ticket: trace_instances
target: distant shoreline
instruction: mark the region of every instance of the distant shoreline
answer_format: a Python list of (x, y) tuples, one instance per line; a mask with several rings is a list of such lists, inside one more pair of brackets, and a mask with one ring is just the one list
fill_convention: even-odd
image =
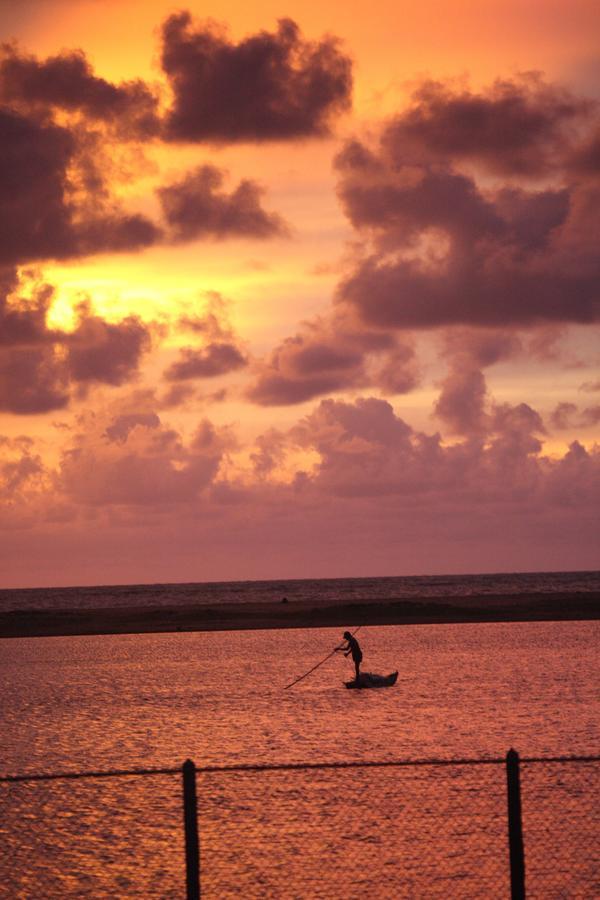
[(143, 633), (333, 627), (366, 625), (445, 624), (498, 622), (600, 620), (600, 592), (577, 592), (451, 598), (419, 601), (413, 600), (365, 601), (335, 604), (329, 602), (301, 601), (258, 603), (199, 604), (182, 606), (129, 607), (59, 610), (16, 610), (0, 613), (0, 638)]

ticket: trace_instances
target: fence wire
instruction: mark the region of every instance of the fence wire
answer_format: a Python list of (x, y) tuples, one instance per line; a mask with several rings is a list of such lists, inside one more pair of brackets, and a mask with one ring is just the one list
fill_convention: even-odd
[[(430, 761), (340, 765), (208, 767), (197, 771), (201, 895), (209, 900), (226, 900), (231, 897), (301, 900), (348, 898), (490, 900), (511, 896), (508, 858), (506, 769), (503, 760)], [(0, 897), (21, 900), (64, 898), (181, 898), (186, 896), (181, 769), (129, 773), (87, 773), (86, 778), (61, 776), (53, 780), (0, 780)], [(600, 758), (566, 759), (521, 761), (521, 790), (527, 897), (536, 900), (600, 897), (600, 854), (597, 847), (600, 821)]]
[(153, 775), (124, 777), (8, 783), (0, 784), (0, 897), (10, 900), (29, 900), (73, 898), (185, 898), (185, 874), (182, 823), (181, 775)]
[(203, 897), (214, 898), (244, 897), (249, 898), (379, 898), (422, 897), (506, 898), (508, 889), (506, 853), (505, 784), (502, 767), (427, 767), (401, 768), (251, 772), (202, 775), (199, 781), (199, 804)]
[(524, 761), (521, 765), (521, 783), (522, 815), (525, 851), (527, 896), (531, 900), (591, 900), (600, 897), (600, 761), (575, 761), (532, 762)]

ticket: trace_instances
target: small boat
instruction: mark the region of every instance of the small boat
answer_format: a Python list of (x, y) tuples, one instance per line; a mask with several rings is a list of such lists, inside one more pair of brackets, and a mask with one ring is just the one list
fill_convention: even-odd
[(375, 688), (389, 686), (393, 686), (396, 682), (398, 675), (398, 670), (388, 675), (381, 675), (367, 672), (361, 673), (358, 681), (354, 680), (345, 683), (346, 688), (352, 689)]

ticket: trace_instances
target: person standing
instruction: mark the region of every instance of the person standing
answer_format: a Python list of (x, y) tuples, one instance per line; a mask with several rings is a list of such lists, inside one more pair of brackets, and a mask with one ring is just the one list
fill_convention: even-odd
[(349, 632), (345, 631), (342, 636), (346, 642), (346, 646), (336, 648), (337, 651), (342, 651), (347, 658), (351, 654), (355, 666), (356, 682), (358, 683), (360, 679), (360, 665), (363, 659), (363, 655), (359, 644), (355, 637)]

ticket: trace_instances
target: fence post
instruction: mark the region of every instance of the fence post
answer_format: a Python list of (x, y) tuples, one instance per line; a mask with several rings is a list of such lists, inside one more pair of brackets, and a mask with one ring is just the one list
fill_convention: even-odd
[(189, 759), (182, 764), (184, 812), (185, 846), (186, 868), (186, 900), (199, 900), (200, 896), (199, 847), (197, 812), (196, 769), (194, 762)]
[(506, 760), (508, 815), (508, 831), (510, 862), (511, 894), (511, 900), (525, 900), (525, 871), (524, 848), (522, 828), (519, 758), (518, 752), (512, 748), (507, 752)]

